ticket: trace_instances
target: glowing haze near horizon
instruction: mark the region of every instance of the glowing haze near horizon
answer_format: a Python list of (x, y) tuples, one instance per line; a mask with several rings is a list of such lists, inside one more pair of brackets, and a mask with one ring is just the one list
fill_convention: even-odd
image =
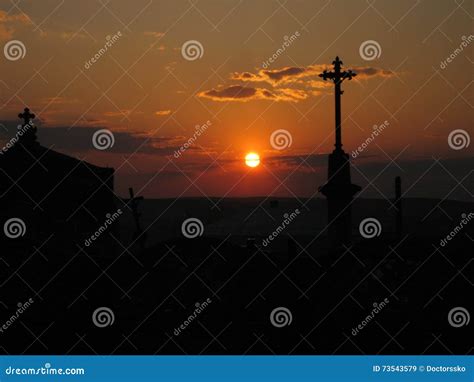
[[(211, 1), (91, 1), (81, 2), (52, 0), (11, 2), (2, 0), (0, 4), (0, 40), (3, 46), (10, 40), (21, 40), (26, 48), (25, 58), (11, 62), (1, 55), (1, 108), (0, 112), (4, 141), (14, 133), (17, 115), (26, 105), (36, 114), (39, 140), (44, 145), (100, 166), (115, 167), (116, 192), (125, 196), (129, 185), (146, 197), (210, 196), (229, 197), (269, 195), (311, 197), (326, 179), (326, 155), (333, 149), (334, 111), (333, 89), (316, 75), (339, 54), (346, 68), (360, 73), (355, 79), (344, 83), (342, 100), (344, 149), (350, 153), (369, 137), (375, 125), (390, 124), (354, 161), (353, 180), (365, 188), (362, 197), (391, 197), (393, 176), (401, 175), (409, 196), (444, 198), (451, 188), (456, 190), (448, 197), (472, 201), (473, 180), (472, 171), (474, 143), (462, 150), (452, 150), (447, 143), (449, 132), (461, 128), (473, 136), (472, 44), (443, 69), (439, 66), (472, 32), (473, 3), (396, 1)], [(92, 133), (101, 128), (111, 129), (116, 143), (110, 150), (97, 151), (91, 143)], [(381, 46), (381, 56), (371, 61), (360, 58), (359, 47), (366, 40), (376, 40)], [(181, 47), (188, 40), (198, 40), (203, 46), (202, 57), (192, 61), (183, 58)], [(270, 135), (280, 128), (291, 133), (291, 146), (277, 151), (270, 143)], [(98, 61), (86, 69), (85, 64), (105, 45), (107, 37), (122, 34)], [(280, 48), (286, 37), (296, 35), (291, 44), (264, 70), (261, 65)], [(252, 169), (245, 165), (245, 154), (259, 153), (261, 165)], [(173, 154), (191, 138), (194, 142), (178, 156)], [(209, 123), (198, 137), (195, 126)]]

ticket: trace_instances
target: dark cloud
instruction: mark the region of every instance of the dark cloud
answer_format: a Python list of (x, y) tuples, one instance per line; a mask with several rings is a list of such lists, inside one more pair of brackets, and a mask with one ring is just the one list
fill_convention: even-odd
[(355, 78), (364, 79), (372, 77), (390, 77), (395, 75), (396, 74), (392, 71), (374, 67), (354, 67), (353, 70), (357, 75)]
[(256, 73), (244, 72), (233, 72), (230, 77), (231, 79), (246, 82), (266, 82), (275, 85), (282, 83), (288, 83), (293, 82), (297, 79), (310, 76), (314, 76), (318, 74), (318, 70), (322, 71), (326, 66), (293, 67), (285, 67), (278, 69), (273, 69), (261, 70)]
[(258, 89), (250, 87), (246, 87), (238, 85), (234, 85), (225, 88), (215, 89), (199, 93), (199, 96), (212, 99), (217, 101), (236, 100), (241, 100), (243, 101), (257, 97)]
[(244, 102), (252, 100), (269, 100), (278, 101), (297, 102), (304, 99), (308, 96), (305, 91), (296, 89), (276, 89), (272, 91), (267, 89), (261, 88), (247, 87), (239, 85), (232, 85), (232, 86), (215, 89), (213, 89), (199, 93), (197, 96), (223, 102), (228, 101), (237, 101)]
[(281, 69), (275, 70), (262, 70), (261, 73), (265, 76), (271, 81), (275, 82), (279, 82), (288, 78), (300, 78), (306, 75), (308, 75), (309, 69), (305, 68), (297, 67), (286, 67)]
[(291, 166), (297, 166), (306, 164), (312, 167), (316, 167), (327, 166), (327, 154), (304, 154), (300, 155), (285, 155), (265, 157), (265, 161), (270, 164), (275, 163), (282, 163)]
[(258, 74), (256, 74), (248, 72), (235, 72), (231, 74), (230, 79), (233, 80), (249, 82), (262, 82), (266, 80), (263, 77)]
[[(42, 127), (40, 123), (35, 125), (39, 128), (37, 134), (38, 140), (43, 146), (67, 153), (78, 153), (96, 150), (92, 143), (93, 134), (97, 131), (105, 128), (100, 126), (90, 127), (81, 126), (69, 127), (65, 126), (53, 127)], [(135, 152), (143, 154), (152, 154), (165, 156), (173, 154), (175, 150), (178, 150), (185, 138), (180, 136), (170, 137), (149, 137), (143, 133), (133, 133), (122, 131), (112, 131), (114, 139), (114, 145), (106, 152), (127, 154)], [(15, 135), (17, 130), (18, 122), (14, 121), (0, 121), (0, 136), (3, 141), (7, 141)]]

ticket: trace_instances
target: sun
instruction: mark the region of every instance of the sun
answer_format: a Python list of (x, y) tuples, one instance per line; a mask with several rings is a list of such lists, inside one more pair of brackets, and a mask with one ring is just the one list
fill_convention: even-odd
[(249, 152), (245, 157), (245, 162), (247, 166), (252, 167), (257, 167), (260, 163), (260, 158), (258, 154), (253, 152)]

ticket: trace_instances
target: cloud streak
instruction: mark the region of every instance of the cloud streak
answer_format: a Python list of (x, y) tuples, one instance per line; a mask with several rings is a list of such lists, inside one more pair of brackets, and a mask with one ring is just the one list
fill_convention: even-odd
[(225, 102), (229, 101), (246, 102), (253, 100), (267, 100), (293, 102), (297, 102), (307, 98), (308, 94), (302, 90), (287, 88), (271, 90), (263, 88), (248, 87), (240, 85), (232, 85), (227, 87), (222, 87), (198, 93), (198, 97), (207, 98), (216, 101)]
[(10, 14), (0, 9), (0, 40), (8, 40), (12, 38), (15, 31), (14, 24), (21, 24), (25, 25), (31, 22), (29, 18), (26, 14), (22, 13), (14, 14)]
[[(291, 66), (278, 69), (266, 70), (261, 69), (257, 73), (245, 72), (235, 72), (231, 74), (230, 79), (233, 80), (247, 82), (265, 82), (274, 86), (278, 86), (284, 84), (299, 83), (301, 79), (313, 77), (319, 78), (319, 74), (326, 70), (331, 70), (331, 67), (327, 65), (312, 65), (305, 67), (301, 67)], [(380, 77), (389, 77), (395, 75), (392, 71), (374, 67), (362, 66), (358, 66), (351, 69), (356, 72), (359, 78)], [(320, 82), (324, 80), (316, 80)]]
[[(199, 97), (210, 99), (214, 101), (225, 102), (232, 101), (245, 102), (253, 100), (268, 100), (290, 102), (298, 102), (307, 99), (310, 95), (315, 96), (321, 94), (321, 92), (332, 88), (331, 82), (320, 79), (319, 74), (325, 70), (331, 70), (330, 66), (326, 65), (311, 65), (306, 67), (290, 66), (270, 70), (262, 69), (255, 73), (249, 72), (232, 72), (229, 80), (252, 84), (271, 85), (272, 89), (268, 89), (261, 87), (245, 86), (241, 84), (236, 84), (225, 86), (221, 86), (216, 89), (212, 89), (198, 93)], [(361, 66), (352, 68), (357, 74), (356, 80), (365, 80), (371, 78), (380, 77), (385, 78), (395, 75), (392, 71), (374, 67)]]
[(157, 116), (166, 116), (171, 114), (171, 110), (158, 110), (160, 111), (156, 111), (155, 114)]

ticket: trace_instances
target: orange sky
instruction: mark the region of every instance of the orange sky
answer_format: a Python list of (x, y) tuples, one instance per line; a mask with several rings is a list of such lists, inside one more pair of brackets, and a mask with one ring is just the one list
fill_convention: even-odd
[[(98, 165), (116, 167), (116, 189), (122, 196), (130, 185), (145, 197), (278, 195), (283, 196), (316, 196), (317, 187), (326, 179), (325, 155), (333, 149), (334, 103), (332, 89), (317, 76), (338, 54), (347, 68), (358, 72), (356, 79), (343, 84), (343, 144), (349, 154), (370, 136), (374, 126), (388, 122), (388, 126), (354, 161), (353, 179), (365, 187), (372, 179), (378, 187), (365, 188), (365, 196), (381, 197), (390, 195), (394, 175), (402, 175), (408, 185), (413, 184), (413, 196), (443, 197), (445, 188), (462, 180), (468, 182), (451, 196), (472, 201), (473, 178), (471, 174), (474, 143), (461, 150), (453, 150), (448, 143), (448, 136), (454, 129), (462, 129), (472, 136), (473, 106), (472, 76), (473, 44), (469, 43), (447, 64), (443, 62), (472, 35), (473, 3), (397, 1), (317, 1), (313, 0), (271, 1), (182, 1), (116, 0), (104, 5), (98, 1), (81, 2), (52, 0), (12, 2), (0, 0), (0, 42), (4, 47), (13, 40), (21, 41), (25, 49), (23, 58), (8, 59), (6, 53), (0, 58), (0, 120), (5, 140), (14, 133), (16, 115), (27, 105), (36, 113), (40, 143)], [(95, 149), (91, 141), (94, 132), (104, 128), (113, 132), (116, 144), (103, 152)], [(273, 149), (270, 141), (271, 133), (281, 129), (289, 131), (292, 145), (282, 150)], [(182, 46), (188, 41), (198, 41), (202, 48), (195, 60), (183, 56)], [(361, 57), (360, 46), (371, 39), (380, 46), (377, 57)], [(250, 151), (258, 152), (263, 160), (259, 167), (251, 169), (244, 165), (244, 155)], [(432, 166), (433, 157), (445, 159), (451, 178), (440, 165)], [(173, 154), (191, 138), (190, 147), (178, 156)], [(108, 42), (110, 46), (94, 63), (90, 61)], [(416, 182), (423, 173), (432, 171), (432, 176)], [(439, 174), (446, 175), (452, 184), (444, 184)], [(203, 131), (196, 135), (196, 125)]]

